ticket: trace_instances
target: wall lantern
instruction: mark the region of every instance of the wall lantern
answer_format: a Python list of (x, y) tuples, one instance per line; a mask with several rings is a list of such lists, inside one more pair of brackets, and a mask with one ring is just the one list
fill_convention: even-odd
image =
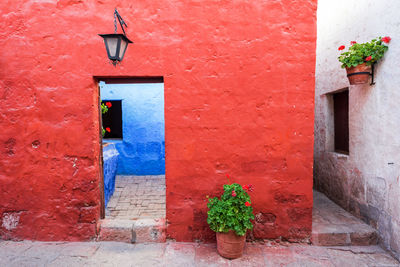
[[(104, 40), (107, 52), (108, 57), (111, 61), (114, 66), (120, 62), (121, 62), (123, 58), (127, 48), (128, 44), (133, 42), (128, 39), (125, 32), (124, 27), (125, 25), (127, 28), (127, 25), (119, 14), (116, 8), (114, 14), (114, 20), (115, 32), (112, 34), (99, 34)], [(124, 34), (118, 34), (117, 31), (117, 18), (121, 28)]]

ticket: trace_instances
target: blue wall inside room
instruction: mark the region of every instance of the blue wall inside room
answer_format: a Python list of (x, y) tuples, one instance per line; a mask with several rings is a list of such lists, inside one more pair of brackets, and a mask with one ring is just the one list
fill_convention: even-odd
[(102, 100), (121, 100), (122, 106), (122, 122), (123, 140), (104, 139), (105, 142), (111, 142), (115, 144), (119, 154), (117, 174), (128, 175), (156, 175), (165, 174), (165, 137), (164, 114), (164, 88), (163, 83), (143, 83), (121, 84), (107, 84), (100, 81), (100, 92)]

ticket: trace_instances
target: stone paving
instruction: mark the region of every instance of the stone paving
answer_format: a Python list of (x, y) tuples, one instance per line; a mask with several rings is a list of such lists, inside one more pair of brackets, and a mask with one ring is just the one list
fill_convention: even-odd
[(349, 245), (375, 245), (378, 241), (378, 236), (376, 230), (340, 207), (327, 198), (324, 194), (314, 190), (313, 220), (312, 231), (312, 243), (315, 245), (334, 246)]
[(165, 193), (165, 175), (156, 176), (152, 175), (150, 176), (117, 176), (116, 178), (115, 191), (106, 208), (106, 219), (123, 219), (127, 220), (146, 219), (150, 218), (152, 219), (165, 218), (166, 214)]
[(217, 254), (215, 244), (184, 243), (169, 242), (165, 243), (132, 244), (113, 242), (82, 242), (60, 243), (38, 242), (22, 241), (24, 242), (0, 241), (0, 266), (20, 267), (25, 266), (54, 266), (58, 267), (67, 266), (157, 266), (182, 266), (186, 267), (193, 266), (281, 266), (302, 267), (315, 266), (328, 267), (332, 266), (343, 267), (352, 266), (359, 267), (370, 266), (389, 267), (400, 266), (398, 262), (378, 246), (350, 247), (323, 247), (306, 245), (286, 244), (288, 246), (275, 246), (259, 243), (247, 243), (243, 257), (233, 260), (224, 259)]

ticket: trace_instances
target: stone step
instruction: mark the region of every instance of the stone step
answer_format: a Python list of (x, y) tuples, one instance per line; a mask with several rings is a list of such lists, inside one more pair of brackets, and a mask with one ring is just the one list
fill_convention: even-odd
[(313, 222), (312, 223), (312, 236), (311, 241), (313, 245), (324, 246), (365, 246), (377, 244), (378, 240), (377, 231), (373, 228), (343, 209), (327, 198), (324, 194), (314, 190)]
[(146, 219), (132, 220), (110, 219), (105, 219), (100, 221), (100, 227), (98, 236), (96, 241), (114, 241), (130, 243), (162, 243), (166, 241), (166, 224), (165, 219)]

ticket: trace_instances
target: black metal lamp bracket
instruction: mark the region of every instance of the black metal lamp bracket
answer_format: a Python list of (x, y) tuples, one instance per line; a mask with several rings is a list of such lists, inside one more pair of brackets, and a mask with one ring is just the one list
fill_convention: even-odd
[(352, 75), (366, 74), (370, 75), (372, 80), (371, 81), (370, 85), (374, 85), (375, 84), (374, 77), (374, 64), (375, 66), (374, 62), (371, 66), (371, 72), (359, 72), (348, 74), (347, 77), (354, 76)]
[(119, 22), (119, 23), (124, 35), (126, 36), (125, 29), (124, 31), (124, 26), (127, 27), (128, 27), (127, 25), (122, 18), (118, 12), (116, 8), (115, 7), (114, 15), (114, 19), (115, 33), (117, 33), (117, 18)]
[(371, 66), (371, 74), (370, 74), (372, 79), (370, 85), (374, 85), (375, 84), (374, 79), (374, 64), (375, 66), (374, 62)]

